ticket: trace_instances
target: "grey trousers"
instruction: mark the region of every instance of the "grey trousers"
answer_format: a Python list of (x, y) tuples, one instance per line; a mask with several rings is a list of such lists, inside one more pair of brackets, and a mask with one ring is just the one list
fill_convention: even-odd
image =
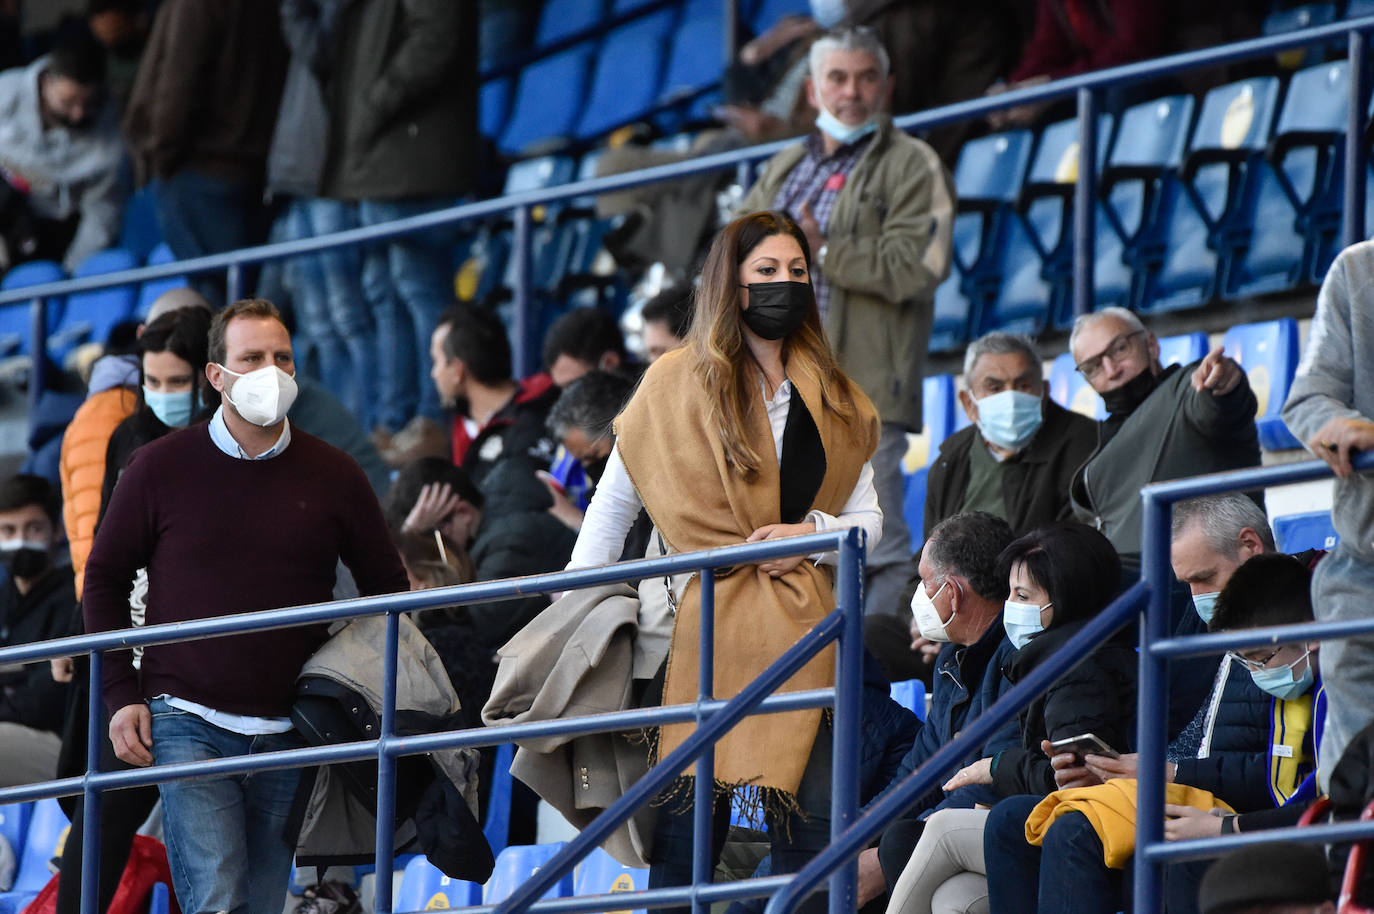
[[(1325, 640), (1321, 645), (1319, 666), (1327, 696), (1326, 721), (1320, 748), (1319, 782), (1323, 792), (1329, 791), (1331, 775), (1350, 741), (1374, 719), (1374, 637), (1365, 637)], [(1368, 617), (1374, 604), (1374, 566), (1358, 557), (1343, 543), (1319, 563), (1314, 573), (1312, 588), (1314, 614), (1318, 622), (1354, 620)]]
[(880, 442), (871, 461), (874, 473), (874, 484), (880, 508), (883, 512), (883, 535), (876, 547), (871, 547), (867, 559), (865, 614), (899, 614), (907, 609), (902, 604), (901, 596), (910, 575), (911, 549), (910, 533), (904, 516), (905, 484), (901, 463), (907, 449), (906, 429), (896, 424), (882, 423)]
[(985, 809), (942, 809), (930, 816), (914, 852), (892, 889), (887, 914), (987, 914), (989, 909), (983, 836), (989, 812)]
[(61, 745), (61, 738), (53, 733), (10, 722), (0, 722), (0, 788), (19, 786), (53, 779), (56, 775), (58, 756)]

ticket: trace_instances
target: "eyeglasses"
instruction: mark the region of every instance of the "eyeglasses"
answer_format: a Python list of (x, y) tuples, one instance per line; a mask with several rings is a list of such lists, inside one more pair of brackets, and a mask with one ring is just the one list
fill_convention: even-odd
[(1076, 370), (1082, 374), (1087, 380), (1092, 381), (1102, 371), (1104, 359), (1111, 359), (1113, 363), (1118, 363), (1130, 352), (1134, 338), (1145, 333), (1145, 330), (1135, 330), (1116, 336), (1101, 353), (1077, 365)]
[[(1268, 664), (1284, 649), (1285, 645), (1280, 645), (1261, 660), (1249, 659), (1234, 651), (1230, 652), (1231, 658), (1251, 672), (1258, 672), (1268, 668)], [(1294, 666), (1308, 654), (1304, 653), (1287, 666)]]

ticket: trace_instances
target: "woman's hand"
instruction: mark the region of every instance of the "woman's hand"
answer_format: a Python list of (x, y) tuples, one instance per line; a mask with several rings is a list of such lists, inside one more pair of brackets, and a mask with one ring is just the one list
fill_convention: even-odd
[(438, 528), (458, 506), (460, 499), (447, 483), (431, 483), (423, 486), (414, 505), (403, 523), (403, 531), (423, 534), (429, 533)]
[(1049, 757), (1057, 788), (1064, 789), (1093, 786), (1103, 782), (1083, 763), (1083, 760), (1073, 752), (1055, 753), (1049, 740), (1042, 740), (1041, 749)]
[[(816, 532), (815, 523), (809, 520), (799, 524), (772, 524), (761, 527), (752, 532), (745, 541), (750, 543), (808, 534)], [(774, 559), (758, 563), (759, 568), (772, 577), (777, 578), (795, 569), (806, 557), (801, 555)]]
[(68, 683), (72, 681), (74, 676), (74, 659), (70, 657), (50, 658), (50, 667), (52, 678), (59, 683)]
[(991, 768), (992, 758), (984, 758), (960, 770), (948, 781), (941, 788), (947, 793), (951, 792), (965, 786), (976, 784), (992, 784)]
[(1164, 824), (1164, 838), (1169, 841), (1174, 841), (1218, 836), (1221, 832), (1223, 820), (1227, 814), (1223, 809), (1203, 810), (1184, 805), (1165, 804), (1165, 812), (1168, 817)]
[[(1138, 754), (1132, 753), (1122, 755), (1115, 759), (1089, 753), (1085, 755), (1084, 763), (1091, 772), (1103, 781), (1119, 778), (1136, 778), (1138, 769)], [(1165, 782), (1169, 783), (1174, 780), (1176, 765), (1171, 762), (1165, 762)]]

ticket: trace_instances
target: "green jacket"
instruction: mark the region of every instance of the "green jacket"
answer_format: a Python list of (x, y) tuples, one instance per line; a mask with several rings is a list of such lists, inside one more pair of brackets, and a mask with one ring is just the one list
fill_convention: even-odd
[[(831, 287), (825, 330), (842, 366), (874, 402), (882, 420), (918, 432), (922, 425), (922, 382), (932, 320), (934, 291), (949, 273), (955, 197), (953, 182), (934, 151), (925, 143), (894, 128), (889, 117), (883, 116), (874, 140), (856, 163), (838, 195), (829, 222), (823, 276)], [(789, 172), (804, 158), (807, 144), (800, 142), (783, 149), (768, 161), (740, 208), (741, 213), (770, 209)]]

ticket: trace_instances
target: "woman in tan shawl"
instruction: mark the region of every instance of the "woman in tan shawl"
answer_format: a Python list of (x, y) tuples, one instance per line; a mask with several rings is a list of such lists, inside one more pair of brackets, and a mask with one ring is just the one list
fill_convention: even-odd
[[(878, 440), (878, 419), (870, 401), (841, 371), (825, 338), (810, 280), (810, 253), (803, 231), (785, 214), (763, 212), (736, 219), (716, 238), (704, 265), (688, 344), (654, 362), (616, 423), (616, 445), (592, 499), (569, 568), (613, 562), (620, 556), (625, 535), (643, 505), (669, 551), (683, 552), (859, 525), (875, 543), (882, 523), (868, 461)], [(713, 841), (718, 856), (728, 824), (730, 793), (769, 816), (774, 874), (794, 871), (829, 840), (830, 724), (819, 709), (749, 717), (716, 746), (714, 771), (718, 790)], [(733, 696), (834, 608), (833, 554), (779, 559), (717, 572), (714, 682), (707, 690), (721, 699)], [(676, 598), (676, 615), (668, 658), (649, 694), (654, 699), (661, 681), (663, 705), (690, 702), (698, 697), (699, 582), (695, 575)], [(692, 822), (685, 778), (663, 798), (652, 850), (651, 887), (690, 883)], [(810, 662), (783, 687), (789, 691), (833, 686), (833, 647)], [(671, 725), (660, 732), (656, 757), (665, 757), (690, 733), (691, 725)], [(808, 904), (824, 906), (824, 896), (814, 894)]]

